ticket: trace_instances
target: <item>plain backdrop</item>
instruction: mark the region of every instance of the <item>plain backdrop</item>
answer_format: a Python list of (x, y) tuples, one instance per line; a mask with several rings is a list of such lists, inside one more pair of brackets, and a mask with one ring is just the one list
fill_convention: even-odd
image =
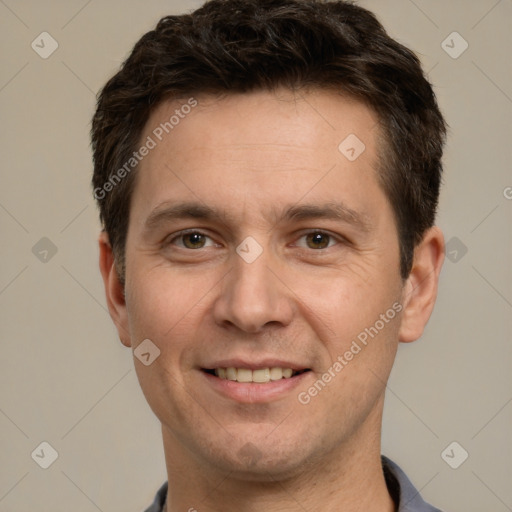
[[(166, 479), (160, 427), (139, 389), (130, 350), (121, 346), (107, 311), (97, 261), (98, 218), (89, 183), (92, 171), (89, 132), (97, 91), (119, 66), (140, 36), (152, 28), (163, 15), (193, 10), (201, 2), (170, 0), (76, 0), (70, 1), (0, 0), (1, 65), (0, 70), (1, 152), (0, 225), (2, 255), (0, 269), (0, 429), (1, 433), (0, 512), (68, 511), (83, 512), (140, 512), (152, 501), (155, 491)], [(423, 338), (415, 343), (401, 346), (389, 384), (383, 425), (383, 452), (402, 466), (426, 500), (449, 512), (512, 511), (512, 378), (512, 229), (511, 121), (512, 107), (511, 39), (512, 0), (365, 0), (360, 3), (374, 11), (392, 36), (416, 51), (429, 75), (450, 128), (438, 222), (449, 244), (437, 305)], [(51, 457), (51, 449), (40, 443), (47, 442), (59, 455), (48, 469), (40, 468), (42, 450)], [(57, 43), (59, 47), (46, 58), (40, 57)], [(469, 457), (455, 470), (451, 466), (459, 463), (466, 451)]]

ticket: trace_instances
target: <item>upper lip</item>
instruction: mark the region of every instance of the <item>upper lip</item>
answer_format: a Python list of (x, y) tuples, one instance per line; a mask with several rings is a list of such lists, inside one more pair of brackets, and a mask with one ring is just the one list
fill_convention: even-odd
[(238, 368), (244, 368), (253, 370), (276, 367), (281, 368), (291, 368), (292, 370), (299, 371), (310, 368), (308, 366), (298, 363), (271, 358), (250, 361), (245, 359), (234, 358), (232, 359), (227, 359), (219, 360), (202, 367), (204, 369), (210, 370), (218, 368), (227, 368), (231, 367)]

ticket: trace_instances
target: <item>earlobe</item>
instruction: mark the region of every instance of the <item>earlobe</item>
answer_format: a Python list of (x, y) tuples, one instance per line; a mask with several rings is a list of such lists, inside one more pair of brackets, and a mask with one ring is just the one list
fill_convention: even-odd
[(404, 342), (415, 341), (421, 336), (433, 310), (437, 294), (439, 277), (444, 259), (444, 237), (439, 227), (432, 227), (425, 234), (421, 242), (416, 247), (414, 253), (414, 259), (411, 272), (404, 285), (402, 298), (403, 310), (399, 334), (399, 341)]
[(131, 347), (131, 340), (129, 335), (127, 317), (126, 305), (124, 293), (124, 288), (120, 281), (115, 265), (115, 259), (106, 231), (101, 231), (99, 238), (99, 265), (104, 284), (107, 304), (111, 317), (115, 324), (121, 341), (127, 347)]

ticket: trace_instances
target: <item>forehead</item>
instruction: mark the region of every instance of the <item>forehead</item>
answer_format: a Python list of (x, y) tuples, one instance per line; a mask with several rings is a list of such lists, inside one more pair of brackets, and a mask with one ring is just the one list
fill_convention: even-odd
[[(315, 89), (295, 91), (282, 88), (274, 91), (258, 91), (242, 94), (207, 95), (183, 98), (162, 102), (154, 111), (145, 126), (143, 137), (151, 134), (160, 142), (172, 144), (171, 137), (177, 145), (186, 137), (188, 150), (207, 146), (220, 147), (224, 144), (249, 146), (287, 144), (306, 149), (322, 147), (328, 148), (344, 134), (358, 134), (364, 138), (372, 137), (378, 123), (378, 116), (363, 103), (341, 92), (328, 89)], [(367, 140), (370, 146), (373, 140)]]
[(221, 202), (226, 209), (240, 207), (233, 199), (240, 194), (245, 196), (244, 208), (264, 204), (271, 205), (275, 198), (269, 197), (274, 193), (286, 198), (288, 203), (300, 200), (301, 196), (330, 193), (349, 188), (350, 195), (357, 203), (357, 196), (368, 192), (368, 186), (376, 184), (378, 121), (377, 115), (362, 103), (335, 91), (329, 90), (292, 91), (282, 89), (275, 91), (259, 91), (246, 94), (229, 94), (222, 97), (206, 96), (186, 97), (161, 103), (149, 118), (140, 141), (142, 146), (150, 140), (152, 148), (139, 164), (135, 193), (146, 214), (160, 204), (185, 197), (203, 202)]

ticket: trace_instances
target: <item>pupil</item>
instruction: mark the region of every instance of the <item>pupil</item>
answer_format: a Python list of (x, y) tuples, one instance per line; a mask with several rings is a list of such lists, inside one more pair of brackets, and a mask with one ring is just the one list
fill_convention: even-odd
[(185, 244), (195, 248), (196, 246), (201, 245), (202, 241), (202, 235), (198, 233), (194, 233), (186, 235), (186, 241), (187, 239), (189, 240), (189, 244)]
[(325, 248), (328, 244), (328, 236), (322, 233), (315, 233), (310, 235), (309, 234), (311, 243), (317, 247), (314, 248)]

